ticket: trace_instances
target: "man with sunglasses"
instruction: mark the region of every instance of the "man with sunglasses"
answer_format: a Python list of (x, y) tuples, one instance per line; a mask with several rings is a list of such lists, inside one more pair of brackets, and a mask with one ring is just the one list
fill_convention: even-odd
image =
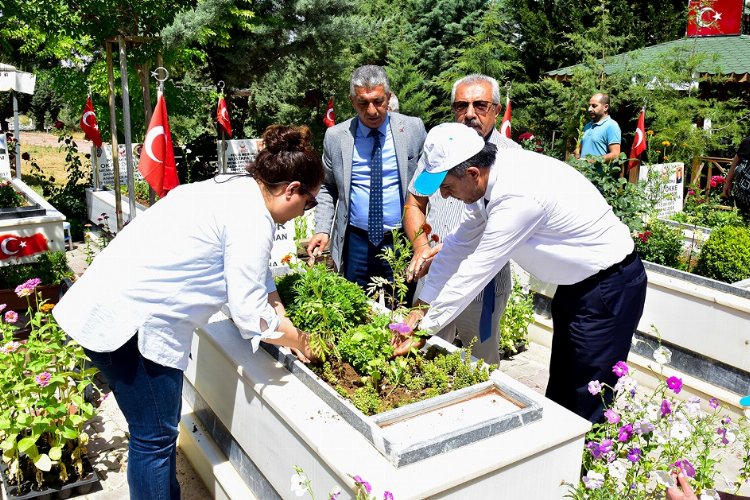
[(355, 117), (329, 128), (325, 134), (323, 159), (325, 179), (317, 198), (319, 203), (315, 218), (315, 233), (306, 249), (311, 257), (317, 256), (330, 245), (334, 266), (349, 280), (366, 287), (376, 275), (391, 280), (392, 270), (378, 255), (386, 248), (394, 246), (390, 229), (400, 228), (407, 183), (415, 171), (426, 133), (422, 119), (388, 111), (389, 99), (391, 95), (387, 76), (382, 67), (368, 65), (356, 68), (351, 77), (349, 99), (357, 113)]
[[(419, 194), (411, 180), (404, 218), (404, 228), (413, 245), (414, 255), (407, 272), (407, 279), (417, 280), (426, 274), (432, 260), (441, 247), (442, 240), (458, 226), (465, 204), (454, 198), (444, 198), (437, 192), (428, 197)], [(476, 337), (471, 353), (489, 364), (499, 363), (499, 322), (505, 308), (511, 289), (511, 278), (510, 265), (506, 264), (496, 276), (457, 318), (442, 328), (436, 335), (450, 342), (457, 338), (466, 347)], [(502, 109), (498, 82), (494, 78), (480, 74), (472, 74), (457, 80), (453, 86), (451, 96), (451, 107), (456, 121), (473, 129), (487, 142), (496, 145), (498, 149), (521, 148), (518, 144), (500, 134), (495, 126)], [(420, 229), (426, 221), (432, 234)], [(418, 295), (424, 280), (420, 280), (415, 297)], [(420, 161), (419, 171), (423, 168), (424, 155)]]

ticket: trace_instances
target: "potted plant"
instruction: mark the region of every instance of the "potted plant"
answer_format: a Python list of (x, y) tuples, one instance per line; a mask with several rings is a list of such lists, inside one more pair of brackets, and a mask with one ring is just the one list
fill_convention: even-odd
[(65, 251), (53, 251), (39, 254), (35, 263), (8, 265), (0, 268), (0, 304), (5, 304), (6, 309), (23, 313), (29, 305), (26, 298), (19, 298), (15, 288), (16, 284), (25, 282), (34, 277), (41, 279), (41, 284), (35, 288), (37, 293), (31, 297), (33, 310), (37, 309), (36, 297), (41, 294), (41, 298), (51, 303), (56, 303), (59, 298), (61, 286), (66, 279), (72, 278), (74, 274), (68, 266)]
[(501, 359), (524, 351), (528, 345), (528, 328), (533, 319), (534, 311), (533, 297), (527, 286), (522, 285), (518, 277), (514, 276), (511, 294), (507, 302), (506, 308), (500, 321), (500, 332), (499, 347), (501, 354)]
[[(2, 474), (8, 498), (28, 498), (63, 491), (66, 497), (73, 489), (82, 494), (98, 479), (85, 455), (88, 438), (82, 427), (94, 414), (94, 406), (85, 400), (84, 391), (91, 383), (97, 369), (85, 367), (86, 357), (81, 347), (65, 335), (50, 313), (54, 306), (42, 299), (37, 289), (41, 280), (34, 278), (17, 287), (17, 295), (28, 302), (31, 329), (27, 341), (14, 341), (18, 313), (5, 310), (0, 327), (3, 337), (0, 349), (0, 363), (4, 368), (0, 374), (0, 444), (3, 450), (2, 463)], [(38, 306), (35, 310), (31, 307), (35, 300)]]

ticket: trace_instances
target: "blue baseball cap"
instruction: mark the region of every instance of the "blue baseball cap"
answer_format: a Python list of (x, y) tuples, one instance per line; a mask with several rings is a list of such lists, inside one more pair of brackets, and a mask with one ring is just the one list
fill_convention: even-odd
[(449, 170), (474, 156), (484, 148), (485, 144), (484, 140), (474, 129), (460, 123), (445, 123), (432, 128), (427, 135), (423, 149), (424, 167), (415, 174), (414, 188), (421, 196), (430, 196), (438, 190)]

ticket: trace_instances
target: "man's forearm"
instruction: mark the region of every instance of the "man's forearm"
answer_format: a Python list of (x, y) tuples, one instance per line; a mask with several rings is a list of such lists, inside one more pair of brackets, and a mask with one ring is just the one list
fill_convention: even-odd
[(420, 197), (418, 198), (410, 194), (406, 199), (403, 221), (403, 225), (406, 236), (408, 237), (414, 249), (418, 248), (428, 243), (428, 237), (422, 229), (426, 221), (427, 198)]

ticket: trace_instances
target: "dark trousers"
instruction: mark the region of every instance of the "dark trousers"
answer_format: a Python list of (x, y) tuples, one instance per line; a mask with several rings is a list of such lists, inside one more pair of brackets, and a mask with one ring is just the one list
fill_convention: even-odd
[[(368, 240), (367, 231), (350, 225), (347, 230), (343, 255), (343, 274), (346, 279), (366, 288), (374, 277), (380, 276), (392, 282), (393, 273), (389, 265), (379, 255), (387, 248), (393, 248), (393, 238), (391, 232), (386, 232), (382, 241), (377, 247)], [(409, 284), (409, 291), (406, 295), (404, 304), (411, 304), (416, 284)]]
[[(559, 286), (552, 301), (553, 335), (549, 382), (545, 396), (592, 422), (599, 422), (604, 412), (601, 395), (591, 395), (588, 391), (588, 383), (594, 379), (614, 387), (618, 378), (611, 369), (619, 361), (626, 361), (631, 346), (632, 338), (642, 314), (646, 296), (647, 280), (645, 269), (637, 253), (633, 252), (621, 262), (576, 284)], [(606, 404), (610, 404), (612, 400), (612, 391), (606, 390)]]

